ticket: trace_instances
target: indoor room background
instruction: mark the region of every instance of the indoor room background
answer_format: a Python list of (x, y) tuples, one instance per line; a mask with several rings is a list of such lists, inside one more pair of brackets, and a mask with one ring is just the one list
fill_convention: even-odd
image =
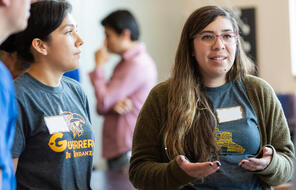
[[(208, 0), (69, 0), (73, 6), (73, 14), (78, 24), (78, 30), (84, 41), (81, 54), (80, 69), (81, 83), (88, 96), (90, 105), (93, 126), (96, 137), (96, 144), (94, 164), (98, 169), (105, 169), (105, 164), (101, 157), (101, 140), (102, 118), (98, 116), (95, 109), (96, 105), (93, 88), (89, 80), (88, 73), (94, 69), (94, 51), (101, 47), (105, 36), (103, 28), (100, 24), (101, 19), (114, 10), (119, 9), (128, 9), (137, 17), (141, 30), (141, 34), (140, 41), (145, 43), (148, 51), (155, 61), (158, 69), (158, 80), (159, 82), (167, 79), (172, 65), (174, 61), (174, 57), (183, 25), (186, 19), (192, 11), (202, 6), (209, 5), (218, 5), (224, 8), (230, 9), (237, 8), (241, 9), (248, 8), (254, 8), (255, 14), (256, 62), (258, 69), (258, 75), (268, 82), (274, 89), (278, 93), (291, 93), (296, 91), (296, 36), (296, 5), (295, 0)], [(119, 58), (115, 56), (104, 66), (109, 77), (112, 70)]]

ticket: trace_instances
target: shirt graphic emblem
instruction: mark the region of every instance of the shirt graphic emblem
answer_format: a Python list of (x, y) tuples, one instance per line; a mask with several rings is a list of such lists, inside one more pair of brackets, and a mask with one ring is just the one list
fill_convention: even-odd
[(245, 150), (241, 145), (234, 143), (232, 137), (232, 133), (230, 132), (220, 131), (216, 126), (216, 140), (217, 144), (220, 148), (225, 147), (227, 152), (228, 152), (244, 153), (245, 151)]
[(61, 114), (66, 118), (66, 120), (68, 123), (69, 128), (72, 132), (73, 134), (73, 138), (79, 137), (82, 136), (84, 131), (83, 126), (85, 123), (85, 121), (82, 116), (78, 114), (65, 111)]
[(84, 119), (81, 115), (75, 113), (64, 111), (60, 114), (60, 115), (64, 116), (68, 126), (73, 135), (73, 139), (72, 140), (68, 140), (69, 136), (65, 139), (64, 133), (56, 133), (51, 136), (49, 140), (48, 145), (53, 152), (65, 152), (65, 158), (68, 159), (82, 157), (88, 157), (88, 156), (92, 157), (93, 153), (92, 149), (94, 146), (94, 140), (90, 138), (80, 138), (76, 140), (73, 140), (78, 137), (83, 137), (84, 129), (85, 128), (83, 128), (86, 123)]

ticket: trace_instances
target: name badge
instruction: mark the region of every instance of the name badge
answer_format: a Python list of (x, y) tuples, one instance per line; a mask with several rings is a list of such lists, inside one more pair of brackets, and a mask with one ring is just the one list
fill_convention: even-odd
[(62, 132), (70, 132), (69, 128), (68, 127), (67, 122), (64, 116), (59, 115), (57, 116), (52, 116), (44, 117), (45, 122), (50, 134), (52, 134)]
[(234, 106), (236, 107), (222, 108), (217, 108), (216, 111), (217, 116), (218, 120), (218, 123), (221, 123), (233, 121), (242, 119), (244, 117), (241, 106)]

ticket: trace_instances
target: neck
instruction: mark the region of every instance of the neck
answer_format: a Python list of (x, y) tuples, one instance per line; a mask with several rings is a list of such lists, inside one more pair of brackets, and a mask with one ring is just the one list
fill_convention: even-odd
[(137, 45), (139, 43), (136, 41), (131, 41), (127, 44), (126, 45), (124, 49), (120, 55), (123, 56), (124, 52), (125, 53)]
[(55, 87), (59, 86), (63, 73), (61, 72), (57, 72), (53, 70), (50, 68), (46, 67), (46, 65), (41, 63), (33, 63), (27, 72), (40, 82), (48, 86)]
[(203, 81), (204, 86), (209, 87), (213, 87), (211, 88), (216, 87), (218, 87), (223, 85), (227, 82), (226, 81), (225, 77), (221, 78), (216, 78), (212, 79), (210, 78), (204, 79), (204, 83)]

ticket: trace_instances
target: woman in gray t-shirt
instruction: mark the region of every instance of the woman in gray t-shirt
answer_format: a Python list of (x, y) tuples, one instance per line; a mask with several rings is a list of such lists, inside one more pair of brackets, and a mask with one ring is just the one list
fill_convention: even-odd
[(80, 51), (80, 46), (84, 43), (77, 33), (76, 24), (70, 13), (72, 8), (69, 3), (62, 1), (41, 1), (32, 4), (30, 11), (31, 15), (28, 22), (28, 26), (26, 30), (15, 35), (14, 42), (15, 50), (19, 58), (31, 64), (27, 72), (22, 75), (15, 80), (15, 84), (18, 104), (19, 116), (17, 120), (14, 145), (12, 151), (16, 167), (17, 186), (19, 189), (90, 189), (90, 179), (92, 167), (94, 140), (94, 136), (91, 125), (88, 102), (85, 94), (79, 84), (75, 81), (67, 77), (63, 77), (64, 72), (76, 69), (79, 65)]

